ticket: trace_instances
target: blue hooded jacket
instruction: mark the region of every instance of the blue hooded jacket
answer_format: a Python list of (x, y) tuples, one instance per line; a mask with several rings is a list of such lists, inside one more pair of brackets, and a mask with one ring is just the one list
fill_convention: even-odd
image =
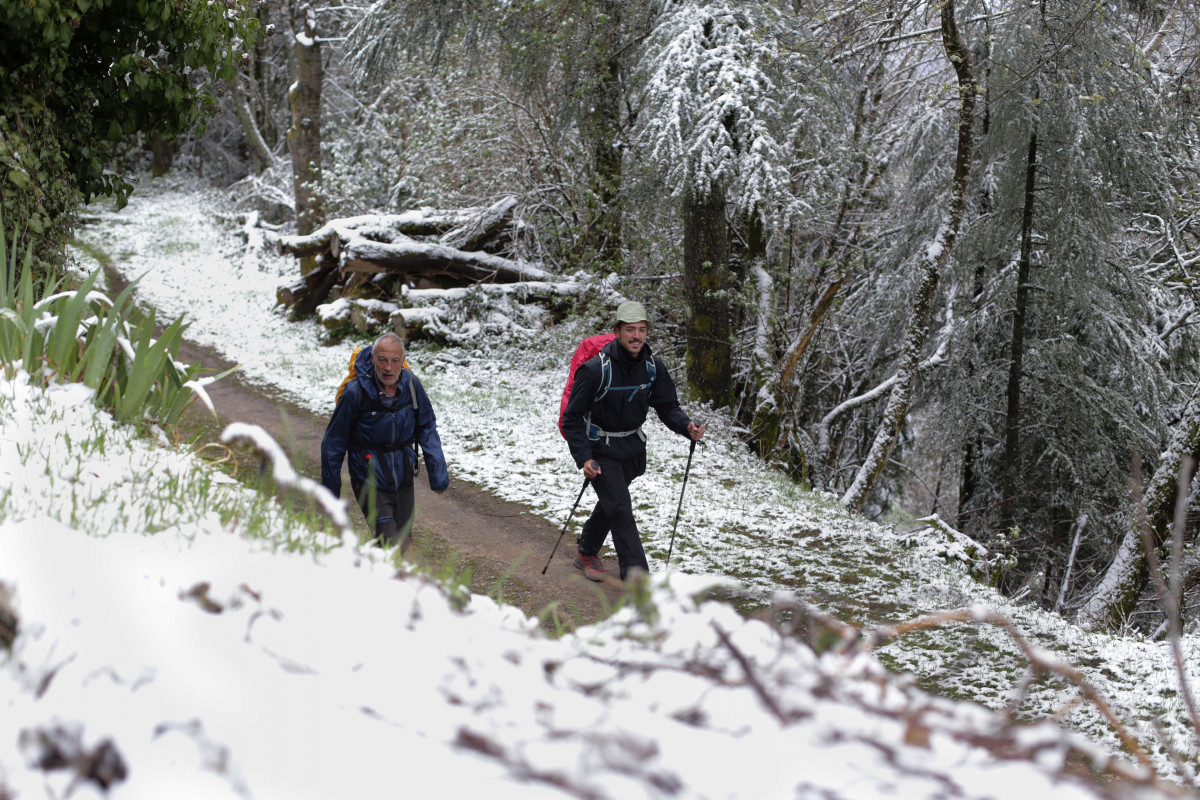
[[(423, 452), (431, 489), (441, 492), (448, 488), (449, 477), (433, 409), (420, 382), (411, 370), (404, 369), (399, 380), (396, 395), (390, 399), (383, 395), (375, 378), (375, 367), (371, 358), (372, 346), (361, 350), (355, 362), (356, 378), (347, 384), (326, 429), (321, 448), (322, 484), (340, 498), (342, 462), (347, 456), (352, 484), (358, 486), (367, 483), (368, 467), (373, 469), (379, 491), (394, 492), (401, 485), (411, 482), (417, 466), (417, 457), (411, 444), (415, 441)], [(416, 411), (412, 408), (415, 395)]]

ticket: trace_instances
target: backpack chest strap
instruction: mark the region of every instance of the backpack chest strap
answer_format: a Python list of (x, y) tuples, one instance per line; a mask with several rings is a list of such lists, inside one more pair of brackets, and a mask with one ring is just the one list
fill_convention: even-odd
[[(612, 378), (612, 369), (611, 358), (608, 353), (601, 351), (599, 355), (601, 370), (601, 378), (600, 387), (594, 399), (598, 401), (610, 391), (629, 391), (627, 402), (632, 402), (640, 390), (652, 388), (656, 377), (656, 365), (653, 356), (646, 358), (646, 366), (647, 382), (642, 384), (627, 386), (611, 386)], [(623, 434), (628, 435), (633, 432)]]
[[(417, 433), (416, 429), (418, 409), (418, 404), (414, 385), (415, 375), (409, 368), (405, 367), (402, 372), (402, 378), (407, 372), (408, 382), (408, 388), (413, 416), (413, 437), (406, 441), (392, 444), (375, 444), (356, 436), (349, 442), (348, 450), (360, 452), (374, 451), (380, 453), (396, 452), (404, 448), (412, 448), (416, 457), (416, 466), (414, 470), (414, 475), (419, 472), (420, 452), (416, 439)], [(402, 407), (397, 404), (390, 408), (381, 402), (380, 406), (385, 413), (394, 413)]]

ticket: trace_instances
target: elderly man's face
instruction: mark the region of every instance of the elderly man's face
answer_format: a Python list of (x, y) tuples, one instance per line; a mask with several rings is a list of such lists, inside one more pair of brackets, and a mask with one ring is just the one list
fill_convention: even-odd
[(405, 354), (403, 346), (398, 342), (390, 338), (384, 340), (373, 348), (372, 359), (375, 367), (376, 379), (389, 393), (394, 391), (402, 372)]

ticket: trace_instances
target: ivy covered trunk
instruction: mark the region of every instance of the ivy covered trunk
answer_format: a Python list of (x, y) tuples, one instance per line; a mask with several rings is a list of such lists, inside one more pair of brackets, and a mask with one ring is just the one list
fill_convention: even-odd
[(730, 238), (725, 215), (726, 203), (722, 192), (714, 186), (704, 198), (689, 194), (684, 203), (684, 292), (687, 309), (685, 324), (687, 383), (701, 402), (709, 402), (718, 407), (730, 405), (732, 394), (732, 354), (730, 312), (727, 287)]
[[(301, 25), (295, 36), (296, 78), (289, 92), (289, 102), (292, 121), (287, 136), (292, 167), (297, 229), (300, 236), (311, 233), (323, 224), (325, 215), (321, 193), (321, 91), (324, 78), (321, 49), (315, 30), (312, 9), (305, 4), (300, 11)], [(304, 263), (301, 272), (308, 273), (316, 263)]]

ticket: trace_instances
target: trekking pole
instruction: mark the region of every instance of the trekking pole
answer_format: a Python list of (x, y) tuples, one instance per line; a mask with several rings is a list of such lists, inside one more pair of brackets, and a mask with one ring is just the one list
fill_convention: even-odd
[(573, 517), (575, 511), (581, 499), (583, 494), (590, 482), (590, 478), (585, 478), (583, 486), (565, 522), (562, 530), (551, 553), (546, 565), (543, 569), (541, 574), (546, 574), (547, 570), (560, 543)]
[[(684, 491), (686, 487), (692, 459), (698, 440), (692, 439), (690, 444), (689, 453), (678, 506), (673, 526), (666, 564), (668, 567), (673, 548), (673, 544), (678, 523), (682, 506)], [(703, 426), (701, 422), (696, 422), (697, 427)]]

